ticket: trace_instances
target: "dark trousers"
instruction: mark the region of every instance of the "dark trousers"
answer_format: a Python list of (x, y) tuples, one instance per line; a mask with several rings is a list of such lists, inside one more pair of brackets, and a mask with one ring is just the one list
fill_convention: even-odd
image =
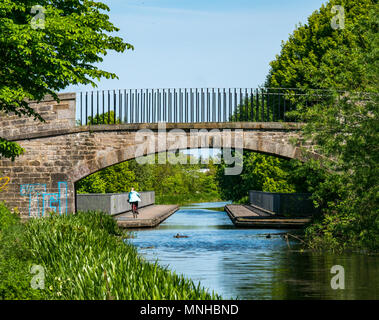
[(134, 213), (138, 213), (138, 202), (132, 202), (130, 203), (132, 207), (132, 212)]

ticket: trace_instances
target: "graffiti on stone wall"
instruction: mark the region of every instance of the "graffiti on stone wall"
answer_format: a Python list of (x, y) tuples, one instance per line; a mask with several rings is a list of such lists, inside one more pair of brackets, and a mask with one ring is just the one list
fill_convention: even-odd
[(20, 192), (21, 196), (29, 197), (29, 217), (43, 217), (47, 213), (52, 211), (60, 215), (67, 214), (67, 194), (68, 186), (67, 182), (58, 182), (58, 193), (48, 193), (47, 191), (46, 184), (24, 184), (20, 186)]
[(10, 178), (8, 177), (0, 177), (0, 192), (4, 190), (5, 190), (5, 189), (10, 181)]

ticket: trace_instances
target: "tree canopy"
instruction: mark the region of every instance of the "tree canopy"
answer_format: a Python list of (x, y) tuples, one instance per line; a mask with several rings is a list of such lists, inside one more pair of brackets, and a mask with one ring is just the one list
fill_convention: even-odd
[[(332, 0), (310, 16), (306, 25), (300, 25), (283, 45), (281, 53), (271, 64), (271, 68), (266, 84), (273, 87), (318, 88), (328, 89), (329, 97), (309, 107), (298, 105), (298, 115), (306, 123), (303, 129), (303, 140), (311, 141), (319, 154), (325, 155), (319, 163), (326, 173), (325, 178), (314, 191), (314, 198), (322, 208), (324, 215), (307, 229), (307, 240), (312, 247), (325, 247), (334, 249), (361, 248), (369, 248), (375, 250), (379, 247), (378, 185), (377, 178), (379, 171), (379, 129), (378, 125), (379, 111), (379, 69), (378, 65), (379, 55), (379, 6), (377, 1), (363, 0)], [(340, 5), (344, 8), (345, 20), (344, 28), (334, 30), (330, 23), (333, 16), (331, 9), (335, 5)]]
[[(38, 1), (39, 6), (32, 11), (34, 1), (24, 0), (0, 0), (0, 112), (33, 117), (43, 122), (43, 118), (30, 107), (28, 101), (40, 101), (49, 94), (59, 101), (56, 93), (70, 85), (87, 84), (95, 85), (94, 80), (102, 78), (117, 78), (116, 74), (101, 70), (97, 65), (109, 51), (123, 52), (127, 49), (133, 49), (132, 45), (123, 41), (124, 40), (111, 34), (120, 30), (112, 24), (106, 12), (110, 10), (108, 6), (100, 2), (85, 0), (72, 0), (68, 1), (54, 0), (42, 0)], [(0, 156), (13, 158), (23, 151), (14, 144), (0, 138)]]
[[(377, 4), (377, 0), (332, 0), (310, 15), (306, 24), (300, 24), (285, 43), (283, 41), (281, 52), (270, 64), (271, 68), (265, 83), (266, 87), (300, 88), (347, 89), (363, 90), (367, 85), (365, 65), (361, 64), (360, 55), (361, 51), (369, 49), (371, 41), (365, 31), (369, 22), (369, 12)], [(332, 19), (336, 16), (337, 12), (332, 12), (332, 8), (337, 5), (344, 8), (344, 24), (334, 30), (331, 25)]]

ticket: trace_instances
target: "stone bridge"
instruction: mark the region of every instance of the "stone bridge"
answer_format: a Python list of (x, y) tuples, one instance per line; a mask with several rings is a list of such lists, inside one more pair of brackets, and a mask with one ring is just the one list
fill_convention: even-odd
[[(140, 154), (207, 146), (203, 144), (204, 136), (211, 147), (222, 147), (241, 148), (284, 158), (302, 158), (300, 148), (291, 144), (291, 138), (298, 137), (300, 124), (280, 122), (216, 122), (194, 123), (165, 123), (167, 131), (175, 129), (174, 134), (163, 135), (163, 124), (155, 123), (121, 124), (88, 126), (77, 126), (76, 115), (76, 94), (61, 94), (59, 104), (50, 97), (39, 103), (32, 103), (31, 106), (44, 117), (46, 123), (41, 123), (29, 118), (22, 118), (12, 115), (0, 114), (0, 137), (16, 142), (24, 148), (25, 152), (13, 162), (0, 157), (0, 201), (5, 201), (10, 208), (17, 207), (23, 217), (42, 216), (51, 210), (64, 214), (76, 211), (75, 201), (76, 197), (75, 182), (101, 169), (136, 157), (137, 150)], [(142, 130), (153, 139), (155, 149), (141, 148), (144, 142), (140, 140)]]

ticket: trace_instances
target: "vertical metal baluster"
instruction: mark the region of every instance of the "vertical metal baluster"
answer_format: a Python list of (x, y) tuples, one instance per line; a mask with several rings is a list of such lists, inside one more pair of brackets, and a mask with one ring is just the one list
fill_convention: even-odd
[(222, 90), (220, 89), (218, 89), (218, 99), (217, 112), (215, 116), (216, 118), (216, 122), (219, 122), (219, 116), (221, 107), (222, 109), (221, 102)]
[(250, 121), (251, 123), (254, 119), (254, 96), (253, 92), (254, 92), (252, 88), (250, 90)]
[(98, 124), (99, 120), (99, 92), (97, 89), (97, 118), (96, 116), (97, 119), (96, 124)]
[(212, 88), (212, 108), (211, 121), (214, 122), (214, 115), (216, 112), (216, 95), (215, 88)]
[(200, 122), (200, 116), (201, 112), (200, 107), (201, 109), (200, 100), (201, 102), (200, 93), (200, 89), (198, 90), (197, 88), (196, 98), (197, 102), (197, 106), (196, 111), (197, 111), (196, 118), (196, 122)]
[(166, 122), (165, 115), (165, 89), (162, 89), (160, 101), (161, 101), (161, 120), (162, 122)]
[(229, 109), (229, 117), (228, 122), (231, 121), (232, 111), (232, 92), (230, 88), (228, 90)]
[(156, 92), (153, 88), (152, 91), (152, 123), (156, 123), (157, 122), (156, 119)]
[(88, 100), (88, 92), (86, 92), (85, 99), (85, 125), (87, 125), (87, 116)]
[(283, 120), (286, 121), (286, 98), (284, 93), (283, 98)]
[(108, 109), (107, 113), (108, 111), (108, 124), (111, 123), (111, 93), (109, 89), (108, 91), (108, 106), (107, 111)]
[(121, 125), (122, 121), (122, 93), (120, 89), (119, 91), (119, 122)]
[(91, 91), (91, 118), (90, 125), (94, 124), (93, 123), (93, 91)]
[(266, 121), (264, 119), (264, 90), (262, 87), (261, 92), (261, 100), (262, 104), (261, 115), (261, 122), (262, 122)]
[(201, 91), (201, 122), (205, 122), (205, 103), (204, 88), (202, 88)]
[(196, 95), (194, 91), (193, 93), (193, 97), (194, 103), (194, 106), (195, 104), (194, 109), (193, 122), (198, 122), (198, 109), (199, 105), (198, 104), (199, 100), (198, 93), (198, 89), (196, 89)]
[(244, 121), (247, 121), (249, 117), (249, 96), (247, 92), (247, 87), (245, 90), (245, 96), (243, 100), (245, 104), (246, 108), (245, 106), (245, 117)]
[(269, 96), (270, 94), (269, 89), (267, 89), (267, 114), (266, 121), (269, 122), (270, 120), (270, 102), (271, 100)]
[(173, 123), (177, 123), (178, 114), (177, 105), (178, 107), (177, 102), (177, 92), (175, 87), (174, 89), (173, 96), (174, 102), (173, 100), (174, 106), (174, 116)]
[(103, 119), (102, 124), (106, 123), (105, 122), (105, 94), (103, 89), (102, 91), (102, 121)]
[(149, 113), (149, 94), (148, 89), (145, 89), (145, 101), (144, 110), (145, 116), (144, 120), (147, 124), (148, 123)]
[(160, 89), (157, 89), (156, 103), (157, 105), (157, 122), (160, 122)]
[(184, 121), (183, 116), (184, 112), (183, 111), (183, 107), (182, 92), (180, 87), (179, 89), (179, 123), (185, 122)]
[(162, 94), (160, 90), (158, 90), (158, 111), (159, 115), (158, 118), (158, 122), (162, 122)]
[(80, 124), (82, 127), (83, 123), (83, 119), (81, 118), (83, 118), (82, 114), (83, 104), (83, 99), (82, 95), (83, 96), (82, 92), (80, 92)]
[(124, 123), (128, 123), (128, 114), (127, 116), (128, 108), (128, 98), (127, 93), (125, 88), (124, 91)]
[[(275, 96), (278, 95), (276, 94), (278, 93), (274, 92), (272, 98), (272, 121), (276, 122), (275, 121), (276, 117), (275, 118), (275, 113), (276, 109), (277, 109), (275, 104), (276, 100), (277, 100)], [(274, 91), (277, 91), (275, 89), (274, 89)]]
[(150, 123), (151, 121), (151, 92), (147, 89), (148, 100), (147, 107), (147, 123)]
[(136, 105), (137, 106), (136, 111), (137, 109), (136, 113), (136, 117), (137, 123), (140, 123), (141, 109), (141, 102), (140, 91), (139, 93), (137, 89), (136, 91), (136, 96), (137, 100)]
[(222, 122), (226, 122), (227, 114), (227, 99), (226, 90), (224, 87), (223, 92), (223, 112), (221, 117), (220, 115), (220, 121)]
[(233, 115), (235, 115), (235, 121), (237, 121), (237, 123), (240, 119), (240, 115), (241, 113), (238, 109), (238, 97), (237, 88), (235, 88), (234, 91), (234, 106)]
[(159, 95), (158, 93), (159, 97), (158, 99), (159, 105), (159, 122), (163, 122), (163, 104), (162, 99), (163, 101), (163, 95), (162, 91), (159, 90)]
[(221, 122), (222, 122), (222, 117), (223, 119), (222, 114), (223, 112), (221, 111), (225, 108), (226, 102), (226, 90), (227, 89), (223, 88), (222, 93), (222, 99), (223, 97), (222, 105), (219, 111), (217, 112), (219, 112), (218, 117), (218, 121)]
[(114, 114), (113, 119), (115, 124), (116, 122), (116, 92), (117, 91), (113, 90), (113, 110)]
[(259, 122), (259, 89), (256, 89), (256, 110), (255, 121), (258, 122)]
[(241, 110), (240, 121), (244, 121), (244, 113), (245, 115), (244, 108), (244, 104), (243, 97), (242, 88), (240, 88), (240, 98), (239, 102), (241, 106)]
[(183, 119), (182, 117), (183, 123), (185, 123), (187, 122), (187, 115), (188, 117), (187, 110), (186, 101), (187, 93), (185, 88), (184, 91), (181, 92), (181, 102), (182, 106), (181, 111), (182, 109), (182, 113)]
[(207, 122), (210, 122), (211, 110), (211, 104), (209, 88), (207, 88)]
[(279, 88), (278, 91), (279, 89), (278, 96), (278, 109), (277, 107), (278, 111), (277, 118), (278, 122), (280, 120), (282, 120), (281, 105), (281, 96), (282, 98), (281, 93)]
[(130, 94), (130, 103), (131, 119), (131, 123), (135, 123), (134, 114), (134, 93), (131, 89)]
[(192, 90), (191, 88), (188, 92), (188, 98), (189, 114), (189, 120), (190, 124), (192, 122), (193, 112), (193, 107), (192, 105), (193, 101), (193, 97)]
[(146, 99), (145, 93), (143, 89), (141, 89), (141, 94), (140, 92), (141, 98), (141, 123), (145, 123), (145, 107), (146, 103), (145, 99)]
[(168, 114), (167, 119), (168, 117), (168, 122), (171, 123), (172, 121), (172, 106), (171, 101), (172, 103), (171, 98), (171, 89), (168, 89)]
[(167, 122), (166, 119), (166, 110), (167, 106), (166, 101), (166, 91), (167, 90), (163, 89), (162, 98), (162, 116), (163, 122)]
[(190, 94), (190, 123), (194, 122), (195, 115), (195, 111), (194, 94), (193, 90), (191, 87)]
[(110, 122), (110, 90), (108, 90), (108, 102), (107, 109), (108, 121), (108, 125)]

